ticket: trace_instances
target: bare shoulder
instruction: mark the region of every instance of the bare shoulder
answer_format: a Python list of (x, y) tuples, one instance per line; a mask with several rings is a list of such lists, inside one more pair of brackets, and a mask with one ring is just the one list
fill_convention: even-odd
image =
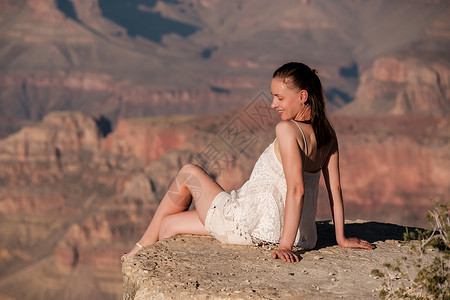
[(299, 147), (303, 150), (304, 148), (304, 144), (303, 139), (299, 138), (300, 133), (295, 123), (291, 121), (284, 120), (279, 122), (276, 126), (276, 131), (277, 143), (278, 145), (282, 144), (289, 148), (296, 149)]
[(296, 135), (296, 131), (293, 125), (296, 125), (292, 123), (294, 122), (283, 120), (276, 125), (275, 129), (277, 138), (288, 136), (294, 136)]

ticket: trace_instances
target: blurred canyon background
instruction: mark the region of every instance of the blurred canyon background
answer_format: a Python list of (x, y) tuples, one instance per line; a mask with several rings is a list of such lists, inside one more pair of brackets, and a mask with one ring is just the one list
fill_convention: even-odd
[[(291, 1), (247, 0), (0, 0), (0, 299), (120, 299), (122, 287), (119, 257), (139, 239), (166, 189), (181, 166), (189, 162), (202, 164), (227, 190), (239, 188), (248, 177), (260, 153), (273, 139), (278, 116), (270, 111), (270, 83), (272, 72), (286, 61), (301, 61), (318, 70), (324, 88), (329, 112), (340, 142), (342, 183), (347, 218), (426, 227), (425, 212), (433, 205), (429, 200), (450, 201), (450, 2), (435, 0), (316, 0)], [(317, 220), (331, 219), (331, 213), (322, 181)]]

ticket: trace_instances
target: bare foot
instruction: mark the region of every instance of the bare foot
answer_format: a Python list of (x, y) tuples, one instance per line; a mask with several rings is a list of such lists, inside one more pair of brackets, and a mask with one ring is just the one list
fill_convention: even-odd
[(134, 247), (132, 248), (130, 252), (126, 253), (121, 257), (121, 261), (122, 263), (126, 261), (127, 259), (135, 254), (144, 247), (141, 244), (137, 243), (136, 243)]

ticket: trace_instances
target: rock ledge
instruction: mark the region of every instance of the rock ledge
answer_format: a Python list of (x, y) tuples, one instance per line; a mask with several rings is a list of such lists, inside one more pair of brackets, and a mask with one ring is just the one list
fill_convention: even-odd
[(392, 224), (358, 221), (346, 223), (346, 236), (358, 236), (376, 244), (376, 250), (346, 249), (336, 246), (333, 234), (334, 227), (328, 222), (317, 222), (319, 237), (318, 246), (313, 250), (299, 251), (301, 262), (289, 264), (271, 258), (271, 246), (242, 246), (221, 244), (211, 237), (183, 235), (164, 240), (143, 249), (124, 263), (122, 268), (124, 289), (123, 299), (129, 300), (156, 299), (276, 299), (334, 299), (350, 297), (352, 299), (376, 299), (382, 280), (371, 276), (371, 269), (382, 268), (382, 264), (408, 255), (409, 247), (400, 243), (405, 227)]

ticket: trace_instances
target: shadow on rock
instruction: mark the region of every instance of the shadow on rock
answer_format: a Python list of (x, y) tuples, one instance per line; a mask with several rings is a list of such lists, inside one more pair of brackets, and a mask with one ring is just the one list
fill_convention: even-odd
[[(391, 240), (403, 241), (405, 232), (411, 232), (416, 230), (416, 227), (399, 226), (395, 224), (375, 222), (366, 222), (362, 223), (345, 224), (345, 233), (346, 237), (355, 237), (366, 240), (371, 243), (382, 241)], [(316, 249), (319, 249), (336, 245), (337, 243), (335, 237), (334, 226), (331, 221), (318, 221), (316, 223), (318, 235), (318, 239)]]

